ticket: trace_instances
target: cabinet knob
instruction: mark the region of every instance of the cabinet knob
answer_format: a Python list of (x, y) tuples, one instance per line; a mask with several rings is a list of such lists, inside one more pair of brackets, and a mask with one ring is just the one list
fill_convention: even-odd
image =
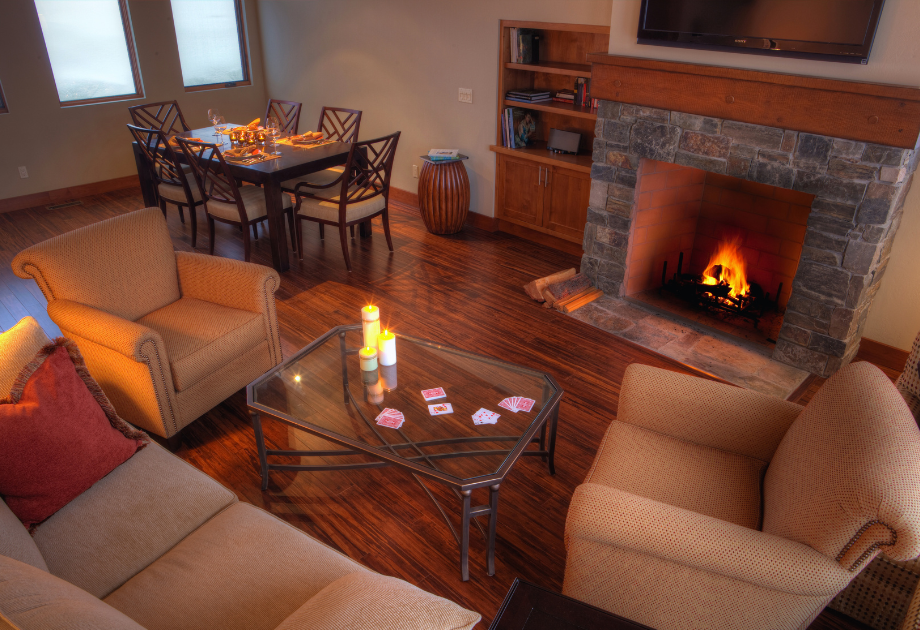
[(615, 80), (614, 82), (614, 86), (617, 87), (621, 87), (622, 83), (620, 80)]
[(735, 98), (733, 96), (729, 95), (725, 98), (726, 103), (731, 104), (732, 104), (735, 102)]
[(874, 115), (868, 118), (868, 123), (873, 125), (878, 123), (879, 121), (879, 117)]

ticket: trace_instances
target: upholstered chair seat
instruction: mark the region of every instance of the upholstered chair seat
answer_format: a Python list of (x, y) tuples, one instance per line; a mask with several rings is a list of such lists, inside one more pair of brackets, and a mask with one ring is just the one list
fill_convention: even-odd
[(292, 179), (282, 182), (281, 187), (284, 190), (293, 192), (298, 184), (302, 182), (310, 186), (317, 187), (326, 186), (334, 183), (340, 178), (344, 171), (344, 166), (339, 166), (326, 169), (297, 178)]
[(79, 347), (89, 369), (122, 418), (147, 431), (168, 438), (282, 360), (274, 294), (280, 283), (278, 273), (268, 267), (222, 258), (173, 250), (165, 218), (157, 208), (147, 208), (81, 228), (28, 248), (15, 257), (12, 267), (17, 276), (34, 279), (47, 299), (49, 316)]
[[(262, 187), (248, 185), (239, 187), (239, 193), (250, 221), (256, 221), (267, 216), (265, 200), (265, 193)], [(239, 211), (237, 205), (210, 199), (207, 204), (207, 211), (213, 216), (228, 220), (239, 221)], [(291, 198), (287, 195), (281, 194), (282, 206), (285, 211), (292, 208)]]
[[(160, 197), (170, 202), (177, 203), (186, 203), (186, 193), (184, 187), (161, 182), (157, 187)], [(183, 171), (188, 182), (189, 188), (192, 198), (196, 202), (201, 202), (201, 197), (200, 192), (192, 172), (190, 170)]]
[[(335, 187), (314, 192), (314, 197), (304, 197), (297, 214), (314, 219), (319, 219), (333, 223), (339, 220), (340, 188)], [(346, 205), (346, 222), (354, 222), (375, 214), (385, 209), (387, 201), (384, 196), (379, 195), (372, 198)], [(353, 193), (358, 188), (353, 186), (349, 191)]]
[(567, 554), (563, 593), (659, 630), (716, 628), (754, 630), (803, 629), (881, 551), (891, 558), (905, 560), (920, 555), (920, 431), (898, 391), (881, 371), (865, 362), (847, 366), (826, 382), (806, 407), (732, 386), (636, 364), (629, 366), (623, 380), (616, 419), (609, 426), (585, 482), (576, 489), (567, 516), (565, 539)]

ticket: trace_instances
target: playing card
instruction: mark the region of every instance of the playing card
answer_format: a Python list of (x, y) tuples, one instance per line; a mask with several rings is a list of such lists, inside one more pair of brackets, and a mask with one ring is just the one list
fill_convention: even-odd
[(396, 409), (386, 408), (377, 416), (375, 421), (378, 425), (388, 427), (388, 428), (399, 429), (404, 422), (404, 415)]
[(504, 408), (515, 413), (519, 411), (513, 406), (511, 398), (505, 398), (497, 405)]
[(452, 405), (449, 403), (439, 403), (441, 404), (429, 405), (428, 406), (429, 411), (432, 416), (442, 415), (445, 414), (449, 414), (453, 412)]
[(472, 416), (475, 425), (488, 424), (496, 424), (500, 415), (484, 408), (483, 407)]
[(535, 402), (533, 399), (521, 398), (517, 404), (517, 408), (524, 411), (529, 412), (532, 408)]
[(427, 401), (435, 400), (446, 397), (446, 394), (443, 388), (439, 387), (437, 388), (422, 390), (423, 398)]

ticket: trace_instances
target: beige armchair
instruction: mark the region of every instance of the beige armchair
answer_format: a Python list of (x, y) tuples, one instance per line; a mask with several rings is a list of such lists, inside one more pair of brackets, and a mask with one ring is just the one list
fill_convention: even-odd
[(279, 274), (268, 267), (222, 258), (174, 251), (165, 219), (158, 208), (147, 208), (63, 234), (22, 251), (12, 260), (13, 271), (20, 277), (34, 279), (47, 299), (49, 317), (78, 345), (91, 372), (122, 417), (146, 431), (168, 438), (282, 360), (274, 294), (280, 283)]
[(724, 629), (771, 630), (804, 628), (880, 550), (891, 558), (906, 559), (920, 555), (920, 432), (901, 396), (883, 373), (866, 362), (849, 365), (825, 383), (806, 407), (734, 387), (640, 365), (630, 365), (623, 380), (617, 418), (608, 429), (584, 484), (576, 489), (567, 518), (564, 593), (660, 630), (719, 628)]

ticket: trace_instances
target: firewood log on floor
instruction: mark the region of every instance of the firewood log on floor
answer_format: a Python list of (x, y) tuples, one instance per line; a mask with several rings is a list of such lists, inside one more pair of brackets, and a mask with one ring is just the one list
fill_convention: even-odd
[(539, 302), (543, 302), (544, 308), (555, 308), (558, 312), (568, 313), (572, 312), (603, 295), (603, 292), (595, 288), (591, 280), (583, 274), (578, 273), (572, 268), (546, 277), (537, 279), (524, 286), (524, 290), (530, 297)]

